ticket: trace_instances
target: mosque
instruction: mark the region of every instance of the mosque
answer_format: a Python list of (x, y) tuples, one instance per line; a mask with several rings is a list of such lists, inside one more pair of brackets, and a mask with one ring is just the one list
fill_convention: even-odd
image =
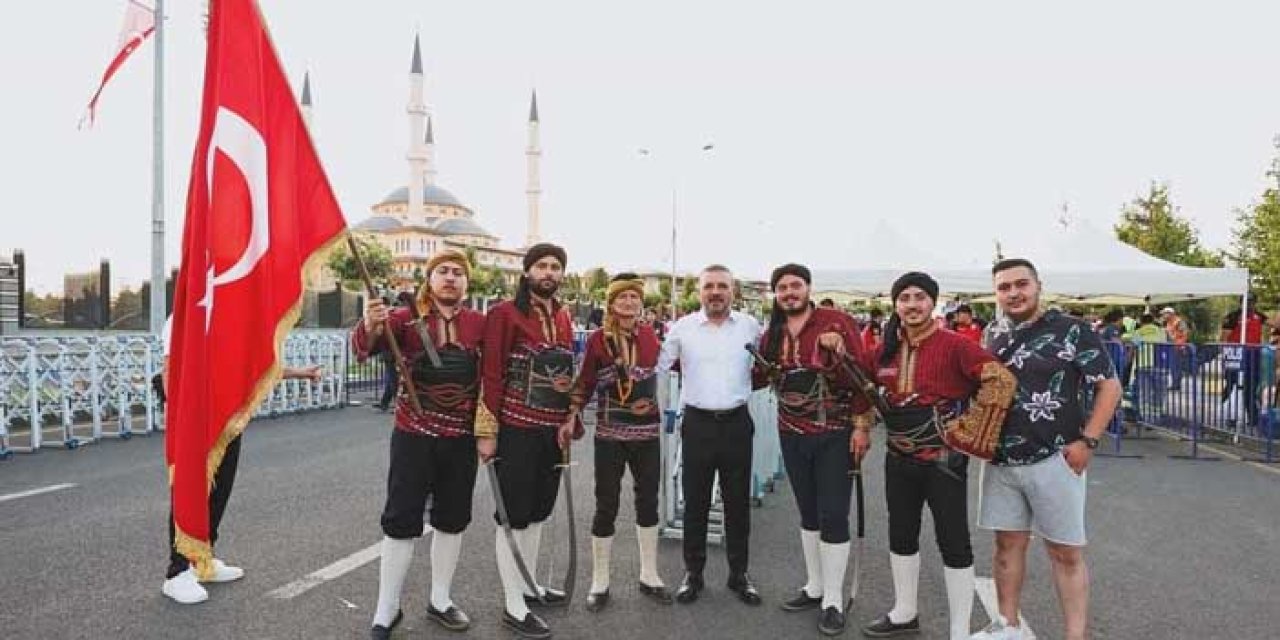
[[(393, 257), (393, 286), (411, 286), (425, 276), (425, 265), (432, 254), (446, 248), (462, 250), (474, 248), (477, 264), (501, 269), (512, 285), (522, 269), (524, 248), (501, 248), (499, 238), (480, 225), (473, 209), (437, 182), (433, 117), (425, 96), (425, 83), (419, 38), (415, 35), (409, 78), (409, 96), (406, 110), (409, 118), (408, 163), (408, 185), (396, 186), (371, 208), (372, 215), (354, 226), (352, 231), (379, 242)], [(532, 95), (527, 126), (528, 138), (525, 152), (527, 165), (526, 191), (528, 212), (525, 248), (539, 242), (539, 224), (541, 191), (539, 166), (541, 155), (536, 91)], [(331, 291), (336, 284), (326, 268), (308, 278), (310, 288)], [(312, 104), (309, 75), (304, 80), (301, 101), (304, 118), (310, 128)]]

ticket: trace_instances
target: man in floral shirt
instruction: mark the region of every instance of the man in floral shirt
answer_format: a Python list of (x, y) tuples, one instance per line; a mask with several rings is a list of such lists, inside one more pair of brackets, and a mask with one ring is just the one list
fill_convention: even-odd
[[(1082, 640), (1086, 637), (1088, 598), (1088, 573), (1084, 558), (1086, 470), (1099, 439), (1113, 415), (1122, 392), (1113, 365), (1098, 336), (1083, 322), (1055, 311), (1043, 312), (1040, 307), (1040, 281), (1035, 267), (1025, 259), (1007, 259), (993, 266), (993, 283), (1003, 316), (987, 328), (985, 339), (988, 350), (1007, 366), (1019, 382), (1015, 400), (1007, 415), (995, 460), (984, 469), (978, 526), (996, 531), (994, 570), (1000, 613), (988, 628), (972, 637), (979, 640), (1024, 638), (1018, 615), (1027, 551), (1032, 531), (1045, 540), (1065, 621), (1065, 639)], [(1083, 397), (1086, 384), (1095, 387), (1093, 408), (1084, 406)]]

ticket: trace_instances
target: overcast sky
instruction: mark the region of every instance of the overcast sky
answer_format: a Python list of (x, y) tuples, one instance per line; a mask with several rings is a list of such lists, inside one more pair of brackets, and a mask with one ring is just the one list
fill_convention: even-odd
[[(787, 259), (838, 266), (863, 231), (883, 220), (927, 251), (989, 256), (994, 238), (1049, 228), (1065, 200), (1074, 215), (1110, 227), (1122, 206), (1154, 180), (1168, 180), (1178, 203), (1214, 249), (1228, 245), (1233, 210), (1258, 197), (1280, 123), (1280, 2), (1091, 1), (1066, 3), (992, 2), (640, 2), (325, 2), (262, 0), (262, 9), (295, 87), (310, 68), (315, 101), (315, 138), (349, 223), (359, 222), (388, 191), (407, 182), (407, 77), (414, 31), (421, 30), (428, 99), (436, 115), (438, 181), (475, 210), (480, 223), (512, 247), (525, 233), (524, 148), (529, 92), (536, 84), (542, 121), (544, 236), (568, 246), (571, 267), (668, 267), (672, 186), (678, 187), (681, 270), (717, 260), (753, 276)], [(103, 96), (95, 128), (78, 132), (76, 123), (116, 45), (125, 0), (77, 0), (16, 3), (0, 26), (0, 160), (7, 178), (0, 193), (0, 251), (25, 248), (37, 290), (60, 290), (62, 274), (112, 259), (116, 286), (138, 284), (149, 272), (152, 43), (135, 54)], [(167, 260), (176, 266), (205, 53), (200, 1), (167, 2), (166, 138)]]

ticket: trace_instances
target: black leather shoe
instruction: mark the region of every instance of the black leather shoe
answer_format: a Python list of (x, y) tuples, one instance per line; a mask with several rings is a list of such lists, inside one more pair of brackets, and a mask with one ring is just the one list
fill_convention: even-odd
[(393, 629), (403, 620), (403, 612), (398, 610), (395, 616), (389, 626), (374, 625), (371, 630), (371, 640), (389, 640)]
[(687, 573), (676, 593), (676, 601), (685, 604), (693, 603), (697, 600), (701, 592), (705, 587), (702, 576), (698, 574)]
[(605, 608), (609, 602), (610, 596), (608, 589), (601, 593), (589, 593), (586, 600), (586, 609), (591, 612), (597, 612)]
[(754, 606), (760, 605), (762, 601), (760, 596), (756, 588), (746, 573), (729, 577), (729, 579), (726, 586), (737, 594), (739, 599), (746, 604)]
[(823, 610), (818, 625), (818, 630), (823, 634), (829, 636), (834, 636), (842, 634), (846, 627), (846, 616), (834, 606), (829, 606)]
[(870, 623), (864, 626), (862, 630), (864, 635), (870, 637), (890, 637), (908, 634), (917, 634), (920, 630), (918, 616), (905, 623), (893, 623), (889, 618), (888, 614), (884, 614)]
[(502, 624), (522, 637), (538, 640), (550, 638), (552, 634), (548, 626), (533, 612), (529, 612), (523, 620), (519, 620), (504, 610), (502, 617)]
[(802, 587), (796, 597), (782, 603), (781, 607), (784, 611), (793, 612), (805, 611), (819, 607), (822, 601), (822, 597), (811, 597)]
[(428, 618), (436, 622), (446, 629), (453, 631), (466, 631), (470, 626), (470, 621), (468, 616), (462, 611), (455, 606), (449, 606), (447, 610), (441, 611), (429, 605), (428, 612)]
[(529, 606), (556, 607), (562, 607), (568, 605), (568, 600), (564, 592), (548, 587), (542, 587), (544, 597), (540, 600), (534, 596), (524, 595), (525, 602)]
[(664, 586), (650, 586), (643, 583), (644, 582), (638, 582), (638, 589), (640, 593), (664, 605), (669, 605), (673, 603), (673, 598), (669, 590)]

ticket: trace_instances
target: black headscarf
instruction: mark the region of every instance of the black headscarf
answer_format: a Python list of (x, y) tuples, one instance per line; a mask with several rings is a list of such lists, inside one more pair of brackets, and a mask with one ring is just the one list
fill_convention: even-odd
[[(768, 326), (764, 355), (766, 359), (772, 362), (776, 361), (781, 350), (782, 342), (782, 332), (786, 322), (786, 316), (775, 296)], [(790, 275), (802, 279), (807, 285), (811, 284), (811, 271), (806, 267), (796, 263), (788, 263), (773, 269), (770, 280), (770, 289), (775, 291), (779, 281), (784, 277)]]
[(514, 304), (523, 314), (528, 314), (530, 310), (530, 299), (531, 295), (527, 274), (528, 270), (538, 261), (545, 257), (550, 256), (557, 258), (563, 267), (567, 266), (567, 255), (563, 247), (550, 243), (538, 243), (528, 249), (523, 259), (523, 268), (526, 273), (521, 275), (518, 282)]
[[(908, 272), (899, 277), (891, 287), (891, 296), (895, 305), (898, 297), (905, 289), (914, 286), (919, 288), (923, 291), (936, 303), (939, 292), (939, 285), (931, 276), (922, 272)], [(880, 366), (885, 366), (892, 362), (901, 343), (900, 332), (901, 320), (896, 311), (896, 305), (895, 311), (891, 312), (882, 334), (884, 339), (882, 352), (879, 361)]]

